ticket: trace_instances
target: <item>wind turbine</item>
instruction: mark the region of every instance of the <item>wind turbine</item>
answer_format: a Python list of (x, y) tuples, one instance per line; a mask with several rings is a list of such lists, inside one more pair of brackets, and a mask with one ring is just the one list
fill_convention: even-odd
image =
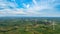
[(53, 30), (55, 30), (55, 25), (57, 25), (55, 22), (55, 21), (52, 22)]
[(35, 19), (35, 24), (37, 24), (37, 19)]
[(53, 26), (53, 30), (55, 30), (55, 24), (54, 20), (52, 24)]

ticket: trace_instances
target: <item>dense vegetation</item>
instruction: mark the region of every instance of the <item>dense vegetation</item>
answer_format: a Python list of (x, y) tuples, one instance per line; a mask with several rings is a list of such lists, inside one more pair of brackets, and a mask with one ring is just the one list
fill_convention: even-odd
[[(60, 18), (58, 17), (0, 17), (0, 34), (60, 34)], [(54, 24), (53, 25), (53, 23), (54, 23)]]

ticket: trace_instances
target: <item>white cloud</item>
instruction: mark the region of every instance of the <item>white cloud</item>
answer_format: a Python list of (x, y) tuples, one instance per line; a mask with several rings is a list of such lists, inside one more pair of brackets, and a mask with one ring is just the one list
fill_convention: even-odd
[(37, 4), (36, 0), (33, 0), (33, 2), (36, 6)]
[[(24, 9), (19, 8), (21, 9), (17, 8), (18, 4), (17, 6), (16, 1), (15, 3), (11, 2), (7, 2), (2, 0), (0, 0), (0, 8), (3, 8), (3, 10), (0, 10), (0, 15), (7, 16), (11, 15), (10, 16), (14, 15), (18, 15), (31, 16), (59, 16), (59, 13), (56, 12), (54, 6), (55, 5), (58, 5), (53, 3), (56, 1), (54, 0), (48, 0), (44, 1), (46, 0), (42, 0), (36, 1), (38, 0), (33, 0), (33, 4), (34, 3), (32, 7), (30, 4), (27, 4), (23, 3), (23, 4), (26, 9), (22, 8)], [(15, 1), (16, 0), (14, 0), (14, 1)], [(54, 5), (53, 5), (53, 4), (54, 4)]]

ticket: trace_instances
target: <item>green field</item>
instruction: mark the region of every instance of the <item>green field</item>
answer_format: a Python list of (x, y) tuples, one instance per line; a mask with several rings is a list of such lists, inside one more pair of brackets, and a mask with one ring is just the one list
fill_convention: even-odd
[(60, 34), (60, 17), (0, 17), (0, 34)]

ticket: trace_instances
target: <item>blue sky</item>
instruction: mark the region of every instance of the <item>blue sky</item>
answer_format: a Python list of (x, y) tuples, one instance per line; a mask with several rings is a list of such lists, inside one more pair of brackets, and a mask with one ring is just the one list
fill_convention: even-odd
[(60, 17), (60, 0), (0, 0), (0, 16), (22, 16), (35, 17)]

